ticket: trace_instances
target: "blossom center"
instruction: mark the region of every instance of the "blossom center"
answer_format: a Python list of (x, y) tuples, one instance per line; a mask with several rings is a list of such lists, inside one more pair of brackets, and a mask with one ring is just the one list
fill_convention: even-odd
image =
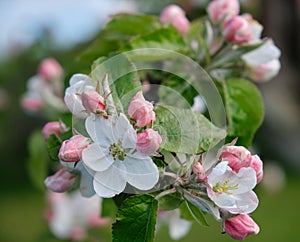
[(114, 160), (121, 160), (123, 161), (125, 159), (126, 155), (126, 153), (123, 147), (122, 148), (122, 144), (121, 141), (116, 142), (118, 143), (114, 143), (110, 145), (109, 150), (109, 154), (111, 154), (112, 155)]
[(213, 191), (218, 193), (222, 193), (224, 192), (228, 194), (233, 194), (229, 191), (231, 190), (235, 190), (238, 189), (238, 184), (233, 185), (235, 186), (230, 186), (228, 185), (229, 181), (230, 180), (227, 180), (222, 184), (218, 182), (213, 188)]

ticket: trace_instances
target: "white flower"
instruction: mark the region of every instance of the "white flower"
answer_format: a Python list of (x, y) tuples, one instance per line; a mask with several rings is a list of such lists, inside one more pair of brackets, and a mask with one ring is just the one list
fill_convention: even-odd
[(70, 85), (66, 90), (64, 99), (65, 103), (74, 116), (78, 118), (85, 118), (88, 116), (85, 108), (82, 103), (81, 96), (83, 92), (91, 90), (95, 90), (95, 86), (94, 86), (90, 77), (86, 75), (82, 74), (76, 74), (71, 77), (70, 81)]
[(241, 168), (238, 173), (234, 172), (228, 165), (229, 162), (223, 161), (213, 168), (211, 173), (208, 176), (207, 182), (209, 185), (207, 192), (210, 199), (219, 207), (233, 214), (245, 214), (253, 212), (257, 208), (258, 204), (258, 199), (256, 195), (252, 190), (257, 184), (256, 173), (254, 169), (249, 167), (247, 168)]
[(159, 175), (158, 169), (150, 157), (142, 154), (136, 150), (137, 136), (135, 131), (124, 114), (121, 113), (115, 124), (111, 116), (107, 119), (98, 116), (92, 115), (87, 118), (85, 123), (87, 131), (94, 143), (90, 144), (82, 153), (82, 159), (86, 166), (95, 172), (93, 183), (95, 191), (100, 197), (111, 197), (124, 191), (127, 182), (134, 187), (143, 190), (149, 190), (157, 183)]
[(87, 228), (96, 226), (100, 226), (107, 223), (107, 219), (104, 219), (99, 216), (101, 213), (101, 200), (98, 196), (94, 196), (90, 198), (85, 198), (81, 196), (79, 192), (67, 193), (55, 193), (51, 192), (47, 194), (50, 205), (50, 209), (49, 224), (50, 228), (54, 235), (62, 239), (82, 240), (85, 236), (85, 232)]
[(159, 229), (163, 223), (167, 223), (169, 226), (169, 234), (173, 241), (174, 240), (178, 240), (187, 235), (191, 228), (192, 224), (192, 223), (180, 217), (180, 210), (178, 209), (173, 209), (175, 210), (167, 211), (160, 211), (158, 212), (156, 230), (160, 230)]
[(281, 52), (279, 48), (275, 46), (273, 41), (271, 40), (267, 40), (263, 45), (256, 49), (241, 56), (243, 60), (247, 65), (252, 66), (258, 65), (266, 63), (275, 59), (279, 59)]

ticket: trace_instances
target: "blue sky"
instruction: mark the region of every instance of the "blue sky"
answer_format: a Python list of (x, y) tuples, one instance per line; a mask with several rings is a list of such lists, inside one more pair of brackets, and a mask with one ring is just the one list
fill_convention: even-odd
[(50, 30), (53, 35), (55, 43), (60, 47), (66, 47), (80, 42), (89, 38), (99, 30), (108, 19), (108, 15), (122, 11), (131, 12), (135, 11), (135, 6), (133, 1), (127, 0), (55, 0), (48, 1), (34, 0), (0, 0), (0, 58), (3, 58), (16, 49), (25, 47), (31, 44), (42, 32), (46, 28)]

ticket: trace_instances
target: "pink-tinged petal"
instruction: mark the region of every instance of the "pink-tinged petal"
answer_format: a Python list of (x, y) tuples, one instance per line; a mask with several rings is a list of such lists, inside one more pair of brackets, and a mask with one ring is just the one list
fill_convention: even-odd
[(255, 192), (251, 191), (249, 191), (249, 192), (241, 194), (235, 195), (233, 195), (234, 199), (236, 202), (236, 206), (232, 208), (229, 208), (228, 211), (233, 214), (247, 214), (251, 213), (257, 208), (259, 201)]
[(258, 226), (250, 216), (246, 214), (240, 214), (238, 215), (225, 220), (224, 225), (224, 226), (226, 233), (230, 235), (233, 239), (240, 240), (244, 240), (248, 235), (253, 234), (258, 234), (260, 230), (259, 226)]
[(104, 149), (96, 143), (94, 143), (90, 145), (84, 150), (83, 149), (82, 158), (82, 159), (86, 166), (87, 166), (91, 169), (97, 171), (104, 171), (108, 169), (113, 163), (114, 162), (113, 158), (110, 154), (109, 156), (109, 151), (108, 149)]
[(155, 165), (150, 157), (146, 156), (142, 160), (141, 158), (137, 159), (133, 156), (127, 155), (127, 156), (124, 161), (124, 164), (126, 168), (126, 170), (124, 171), (126, 175), (126, 179), (128, 183), (137, 188), (143, 190), (148, 190), (153, 188), (158, 181), (159, 175), (158, 169), (156, 165)]
[[(117, 167), (116, 164), (115, 164), (105, 171), (100, 172), (96, 172), (93, 183), (96, 193), (101, 197), (112, 197), (120, 193), (124, 190), (126, 185), (126, 181), (121, 172), (120, 174), (120, 167)], [(120, 163), (117, 165), (122, 166)]]

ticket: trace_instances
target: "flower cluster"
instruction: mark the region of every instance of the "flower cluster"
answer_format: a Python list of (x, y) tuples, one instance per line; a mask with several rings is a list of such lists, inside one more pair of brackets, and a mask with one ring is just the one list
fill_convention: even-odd
[(42, 61), (39, 66), (37, 75), (30, 78), (27, 83), (27, 91), (24, 95), (21, 101), (21, 104), (24, 109), (32, 112), (36, 112), (47, 106), (59, 111), (65, 111), (66, 108), (62, 100), (63, 90), (63, 84), (62, 80), (63, 76), (63, 70), (59, 63), (55, 59), (51, 58), (47, 58)]
[(125, 114), (121, 113), (115, 118), (107, 113), (105, 104), (106, 100), (99, 93), (89, 77), (85, 75), (78, 74), (73, 76), (70, 81), (70, 87), (66, 89), (65, 101), (68, 108), (76, 117), (84, 119), (85, 127), (88, 137), (77, 134), (62, 143), (58, 156), (63, 163), (74, 163), (75, 167), (79, 161), (86, 172), (81, 172), (81, 176), (85, 176), (92, 177), (91, 181), (93, 189), (89, 196), (95, 192), (101, 197), (112, 197), (124, 191), (127, 183), (136, 188), (142, 190), (151, 190), (158, 181), (158, 169), (150, 157), (159, 149), (162, 140), (158, 132), (149, 127), (155, 120), (155, 114), (153, 110), (153, 104), (144, 99), (142, 92), (138, 92), (133, 98), (128, 108), (128, 115), (132, 120), (132, 124)]
[[(263, 161), (246, 148), (250, 146), (253, 136), (263, 119), (263, 104), (258, 88), (248, 79), (258, 82), (268, 81), (278, 73), (280, 68), (280, 51), (270, 39), (260, 37), (263, 27), (248, 14), (240, 14), (239, 0), (212, 0), (207, 7), (207, 16), (190, 22), (183, 9), (176, 5), (170, 5), (162, 11), (160, 17), (124, 14), (113, 16), (99, 36), (98, 43), (82, 55), (93, 63), (90, 74), (73, 74), (62, 96), (62, 69), (55, 60), (49, 59), (43, 61), (36, 76), (28, 81), (29, 88), (23, 99), (23, 106), (36, 111), (46, 104), (56, 108), (55, 118), (60, 117), (59, 121), (48, 122), (42, 129), (42, 135), (47, 144), (50, 157), (59, 162), (55, 173), (45, 179), (44, 184), (51, 192), (60, 193), (61, 199), (52, 198), (55, 216), (50, 218), (50, 226), (58, 237), (75, 239), (82, 238), (85, 227), (89, 227), (90, 215), (81, 214), (80, 228), (74, 223), (74, 215), (63, 205), (59, 205), (58, 200), (73, 206), (68, 194), (79, 196), (76, 190), (84, 197), (94, 199), (94, 194), (103, 199), (112, 198), (119, 210), (113, 237), (120, 240), (123, 231), (127, 231), (128, 241), (136, 239), (136, 228), (148, 225), (145, 236), (153, 239), (156, 226), (169, 219), (170, 235), (173, 239), (179, 239), (187, 233), (191, 225), (190, 220), (206, 225), (205, 215), (209, 214), (222, 224), (223, 232), (238, 240), (242, 240), (250, 234), (257, 234), (260, 228), (249, 215), (258, 207), (259, 201), (254, 189), (263, 179)], [(96, 55), (84, 54), (93, 52), (103, 54), (97, 59), (88, 59)], [(225, 140), (235, 140), (224, 146)], [(81, 210), (85, 210), (87, 205), (82, 205)], [(128, 22), (132, 25), (128, 32)], [(145, 99), (155, 100), (155, 104)]]

